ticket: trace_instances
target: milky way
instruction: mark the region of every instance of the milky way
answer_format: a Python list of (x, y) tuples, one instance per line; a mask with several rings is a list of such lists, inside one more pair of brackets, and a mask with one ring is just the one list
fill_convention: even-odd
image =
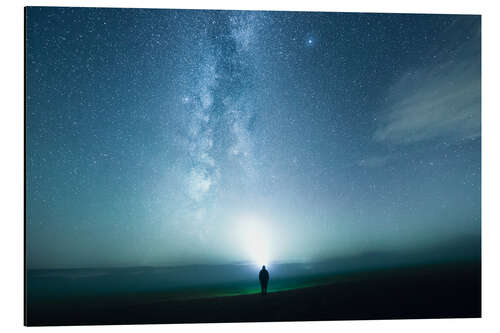
[(481, 161), (480, 16), (166, 10), (153, 10), (31, 7), (27, 9), (26, 90), (27, 150), (27, 255), (29, 267), (72, 267), (242, 262), (251, 259), (241, 231), (259, 228), (271, 245), (269, 260), (284, 262), (314, 261), (378, 251), (394, 252), (434, 249), (445, 244), (457, 244), (465, 252), (475, 247), (480, 236), (481, 212)]

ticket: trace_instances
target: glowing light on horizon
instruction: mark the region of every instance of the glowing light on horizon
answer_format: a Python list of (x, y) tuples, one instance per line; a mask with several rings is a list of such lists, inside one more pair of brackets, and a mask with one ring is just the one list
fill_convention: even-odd
[(268, 225), (260, 220), (255, 218), (243, 218), (238, 225), (238, 232), (240, 243), (248, 259), (254, 262), (258, 266), (260, 267), (264, 265), (268, 266), (271, 259), (271, 231)]

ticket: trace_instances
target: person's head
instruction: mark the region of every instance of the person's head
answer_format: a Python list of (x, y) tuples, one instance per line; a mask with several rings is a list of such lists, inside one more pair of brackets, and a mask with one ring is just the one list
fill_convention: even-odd
[(264, 264), (262, 267), (262, 270), (265, 270), (266, 269)]

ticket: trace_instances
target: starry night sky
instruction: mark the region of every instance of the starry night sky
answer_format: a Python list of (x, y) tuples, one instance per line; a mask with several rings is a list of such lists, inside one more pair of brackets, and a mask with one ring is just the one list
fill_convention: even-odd
[(470, 240), (481, 236), (481, 20), (479, 16), (168, 10), (53, 8), (28, 7), (26, 14), (26, 214), (27, 262), (30, 268), (88, 267), (240, 262), (253, 259), (244, 237), (253, 232), (266, 239), (270, 262), (310, 262), (379, 251), (394, 253), (434, 248), (444, 243), (472, 246)]

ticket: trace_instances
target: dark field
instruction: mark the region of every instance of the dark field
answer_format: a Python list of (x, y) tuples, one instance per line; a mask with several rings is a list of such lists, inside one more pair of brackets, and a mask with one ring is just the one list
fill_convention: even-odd
[[(110, 288), (111, 292), (98, 294), (90, 291), (97, 286), (90, 281), (78, 283), (88, 286), (89, 290), (83, 293), (71, 293), (71, 285), (60, 282), (51, 287), (59, 292), (58, 297), (39, 296), (32, 290), (28, 289), (27, 324), (32, 326), (45, 325), (126, 324), (153, 323), (189, 323), (324, 320), (439, 318), (465, 318), (481, 316), (481, 264), (469, 263), (422, 266), (320, 275), (309, 277), (300, 275), (295, 279), (284, 276), (273, 279), (272, 270), (268, 296), (259, 296), (256, 282), (242, 278), (234, 283), (199, 285), (186, 285), (181, 288), (166, 288), (162, 290), (145, 289), (133, 291), (128, 285), (129, 291)], [(100, 275), (94, 272), (93, 279)]]

